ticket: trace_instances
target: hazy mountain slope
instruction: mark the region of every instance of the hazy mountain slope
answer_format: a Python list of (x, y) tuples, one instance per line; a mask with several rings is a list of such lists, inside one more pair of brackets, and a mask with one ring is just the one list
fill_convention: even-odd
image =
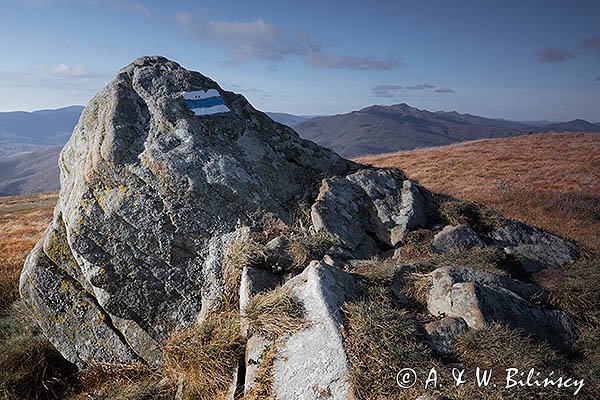
[(0, 196), (19, 194), (37, 193), (58, 190), (59, 186), (59, 177), (58, 158), (60, 150), (62, 146), (58, 146), (35, 152), (16, 154), (0, 158)]
[(0, 156), (14, 154), (19, 152), (37, 150), (66, 143), (79, 118), (83, 107), (79, 106), (71, 106), (54, 110), (43, 110), (31, 112), (6, 112), (0, 113)]
[(269, 117), (275, 121), (289, 126), (303, 122), (313, 118), (308, 116), (300, 116), (292, 114), (287, 113), (273, 112), (265, 112)]
[[(292, 126), (301, 136), (334, 150), (344, 156), (354, 156), (445, 145), (457, 142), (487, 138), (508, 137), (525, 134), (529, 132), (542, 130), (524, 123), (497, 119), (485, 118), (468, 114), (460, 114), (456, 112), (431, 112), (411, 107), (405, 104), (387, 106), (372, 106), (346, 114), (315, 118)], [(544, 126), (543, 131), (580, 131), (575, 125), (569, 123)], [(600, 131), (592, 125), (583, 121), (579, 124), (584, 132)]]

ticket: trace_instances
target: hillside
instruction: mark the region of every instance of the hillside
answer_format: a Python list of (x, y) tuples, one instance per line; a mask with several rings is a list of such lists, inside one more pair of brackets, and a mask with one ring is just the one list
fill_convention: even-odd
[(83, 107), (79, 106), (72, 106), (53, 110), (42, 110), (31, 112), (0, 112), (0, 157), (26, 151), (32, 151), (54, 146), (63, 145), (69, 138), (73, 129), (79, 118)]
[(441, 147), (363, 157), (359, 161), (379, 166), (401, 168), (409, 177), (419, 181), (430, 189), (478, 202), (497, 209), (509, 216), (564, 234), (582, 242), (592, 249), (600, 248), (600, 155), (600, 136), (591, 134), (554, 134), (532, 135), (501, 139), (484, 140)]
[(0, 196), (6, 196), (18, 194), (27, 194), (54, 191), (59, 189), (59, 180), (58, 157), (61, 149), (60, 145), (41, 150), (32, 152), (27, 152), (4, 157), (0, 157)]
[(409, 150), (426, 147), (441, 146), (459, 142), (479, 139), (518, 136), (531, 132), (548, 131), (574, 131), (573, 127), (579, 127), (575, 131), (590, 132), (600, 132), (600, 127), (582, 120), (560, 123), (549, 126), (538, 126), (512, 121), (488, 118), (454, 112), (432, 112), (415, 108), (405, 104), (387, 106), (375, 105), (345, 114), (315, 118), (292, 126), (304, 138), (312, 140), (321, 145), (332, 149), (343, 156), (350, 157), (394, 151)]

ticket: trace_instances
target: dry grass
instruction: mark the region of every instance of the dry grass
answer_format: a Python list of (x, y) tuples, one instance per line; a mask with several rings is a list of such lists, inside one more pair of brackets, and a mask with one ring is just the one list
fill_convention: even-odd
[(97, 399), (109, 400), (113, 399), (134, 400), (165, 400), (174, 398), (176, 391), (176, 384), (171, 380), (162, 378), (160, 373), (157, 369), (141, 363), (120, 364), (116, 363), (95, 363), (78, 374), (79, 382), (73, 389), (68, 398), (72, 400)]
[(273, 376), (272, 371), (277, 352), (277, 347), (274, 341), (262, 351), (260, 358), (260, 362), (255, 375), (254, 384), (249, 392), (243, 398), (243, 400), (262, 400), (273, 399), (276, 397), (272, 395)]
[(342, 309), (347, 325), (345, 336), (345, 344), (351, 367), (351, 380), (357, 399), (403, 399), (414, 398), (423, 393), (417, 387), (407, 390), (400, 389), (396, 383), (396, 374), (402, 369), (408, 367), (415, 369), (420, 377), (426, 377), (429, 369), (437, 365), (426, 345), (418, 339), (417, 324), (407, 311), (395, 307), (386, 287), (372, 285), (368, 287), (364, 295), (358, 300), (344, 304)]
[(184, 387), (184, 399), (221, 399), (226, 397), (239, 364), (243, 358), (245, 342), (241, 334), (239, 315), (235, 312), (220, 312), (208, 316), (201, 324), (197, 324), (190, 328), (174, 332), (164, 346), (164, 373), (176, 381), (182, 379)]
[(60, 398), (75, 380), (76, 367), (64, 360), (42, 334), (34, 319), (22, 302), (18, 301), (0, 313), (0, 399), (51, 399)]
[(239, 302), (239, 291), (242, 271), (245, 266), (250, 266), (261, 263), (265, 258), (265, 250), (264, 245), (256, 241), (250, 236), (237, 236), (227, 249), (224, 255), (222, 266), (223, 280), (224, 281), (226, 302), (233, 303)]
[(518, 219), (567, 236), (580, 242), (592, 249), (600, 248), (600, 160), (600, 135), (588, 134), (562, 134), (540, 134), (510, 138), (485, 140), (434, 148), (364, 157), (357, 161), (383, 167), (396, 167), (401, 169), (412, 179), (417, 180), (430, 190), (481, 203), (498, 210), (508, 217)]
[(308, 327), (308, 323), (305, 318), (304, 308), (293, 293), (286, 288), (279, 287), (271, 291), (257, 294), (251, 298), (244, 312), (249, 324), (251, 332), (258, 334), (268, 339), (276, 339), (288, 334), (299, 331)]
[(18, 281), (25, 258), (38, 240), (52, 218), (52, 212), (57, 199), (56, 193), (22, 196), (0, 197), (0, 309), (7, 306), (18, 298)]
[(289, 241), (289, 250), (293, 260), (293, 266), (297, 269), (303, 269), (313, 260), (321, 260), (334, 242), (332, 238), (326, 234), (322, 233), (318, 233), (314, 234), (300, 231), (291, 235)]

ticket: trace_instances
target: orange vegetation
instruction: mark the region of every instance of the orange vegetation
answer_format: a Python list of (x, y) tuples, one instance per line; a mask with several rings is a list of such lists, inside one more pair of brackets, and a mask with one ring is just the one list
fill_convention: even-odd
[(52, 218), (52, 212), (58, 196), (54, 193), (23, 196), (0, 197), (0, 308), (9, 304), (18, 297), (18, 280), (25, 258), (38, 240)]
[(531, 135), (509, 138), (482, 140), (441, 147), (361, 157), (358, 161), (382, 167), (396, 167), (402, 169), (410, 178), (415, 179), (431, 190), (448, 194), (456, 197), (481, 203), (499, 210), (509, 217), (522, 220), (575, 239), (591, 249), (600, 249), (600, 135), (586, 134), (553, 133)]

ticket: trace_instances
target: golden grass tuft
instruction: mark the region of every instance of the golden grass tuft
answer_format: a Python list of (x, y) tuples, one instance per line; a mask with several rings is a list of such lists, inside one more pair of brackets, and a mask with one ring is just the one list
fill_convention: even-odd
[(289, 289), (282, 287), (278, 287), (268, 292), (258, 293), (250, 299), (244, 313), (248, 321), (251, 332), (273, 340), (278, 338), (307, 328), (309, 325), (305, 318), (305, 314), (303, 306)]
[(235, 312), (221, 312), (208, 315), (204, 321), (189, 328), (173, 332), (164, 347), (164, 373), (176, 381), (183, 379), (185, 399), (222, 399), (227, 395), (240, 362), (243, 358), (245, 342), (240, 331), (240, 322), (239, 315)]
[(334, 244), (334, 240), (329, 235), (322, 233), (316, 233), (298, 232), (290, 235), (289, 246), (289, 250), (293, 260), (293, 266), (297, 269), (302, 269), (307, 266), (310, 261), (315, 260), (319, 260), (323, 258), (329, 249)]

